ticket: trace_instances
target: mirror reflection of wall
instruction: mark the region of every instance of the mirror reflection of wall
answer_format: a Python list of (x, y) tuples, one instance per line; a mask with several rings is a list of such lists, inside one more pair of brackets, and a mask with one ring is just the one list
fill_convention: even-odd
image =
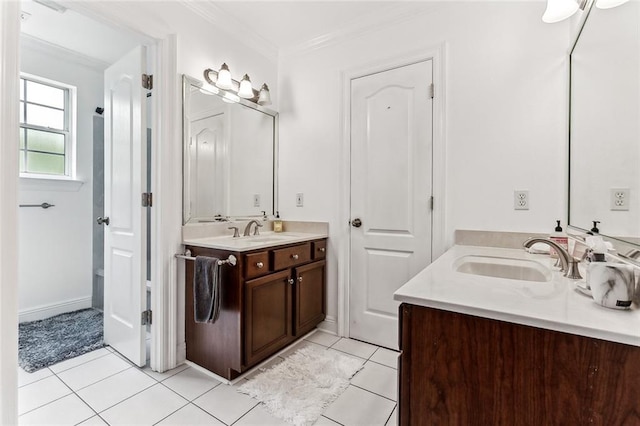
[(184, 83), (184, 223), (209, 222), (217, 219), (261, 215), (263, 210), (268, 214), (274, 214), (274, 186), (275, 114), (263, 108), (258, 109), (238, 103), (227, 103), (222, 97), (201, 88), (202, 84), (196, 80), (185, 76)]
[(612, 9), (592, 8), (580, 37), (571, 55), (571, 124), (570, 147), (570, 225), (586, 230), (591, 229), (593, 220), (601, 221), (599, 228), (601, 234), (640, 243), (640, 2), (630, 2)]

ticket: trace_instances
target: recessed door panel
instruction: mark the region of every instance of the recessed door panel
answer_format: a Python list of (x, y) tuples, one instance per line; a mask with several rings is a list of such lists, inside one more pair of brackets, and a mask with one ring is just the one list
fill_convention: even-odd
[(370, 314), (374, 314), (386, 316), (393, 318), (397, 317), (398, 302), (387, 296), (393, 293), (409, 279), (411, 267), (410, 260), (412, 253), (400, 251), (371, 249), (366, 249), (367, 258), (365, 286), (366, 312)]

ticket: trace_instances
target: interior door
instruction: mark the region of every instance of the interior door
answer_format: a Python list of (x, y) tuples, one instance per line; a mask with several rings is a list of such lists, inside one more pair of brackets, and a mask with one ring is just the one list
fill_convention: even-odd
[(138, 366), (142, 366), (146, 363), (145, 340), (145, 330), (141, 322), (141, 314), (146, 308), (146, 278), (145, 274), (146, 220), (141, 201), (141, 195), (146, 187), (146, 149), (145, 90), (141, 84), (141, 76), (145, 69), (145, 47), (137, 47), (111, 66), (105, 72), (105, 145), (104, 150), (105, 162), (104, 213), (105, 235), (104, 330), (105, 342)]
[(432, 120), (433, 101), (430, 94), (432, 79), (432, 61), (428, 60), (351, 80), (351, 266), (349, 306), (349, 337), (391, 348), (398, 348), (398, 303), (393, 300), (393, 293), (407, 281), (431, 262)]

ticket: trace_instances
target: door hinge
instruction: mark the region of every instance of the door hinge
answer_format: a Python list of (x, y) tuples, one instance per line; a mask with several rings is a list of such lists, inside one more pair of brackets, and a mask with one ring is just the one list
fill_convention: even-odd
[(143, 74), (142, 75), (142, 87), (148, 90), (152, 90), (153, 88), (153, 75)]
[(434, 98), (434, 85), (432, 82), (429, 87), (429, 98), (432, 99)]
[(434, 197), (432, 196), (431, 195), (429, 203), (430, 205), (430, 210), (433, 211), (434, 209)]
[(152, 193), (142, 193), (142, 206), (145, 207), (152, 207), (153, 203), (153, 197)]
[(152, 311), (150, 310), (146, 310), (141, 313), (141, 325), (148, 325), (152, 324)]

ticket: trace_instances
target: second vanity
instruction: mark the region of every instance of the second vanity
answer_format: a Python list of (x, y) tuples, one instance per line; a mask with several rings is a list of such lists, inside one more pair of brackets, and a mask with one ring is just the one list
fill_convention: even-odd
[(225, 260), (235, 258), (235, 265), (227, 262), (219, 267), (222, 291), (220, 316), (215, 323), (198, 323), (194, 322), (193, 262), (187, 261), (185, 273), (186, 303), (186, 354), (188, 360), (228, 380), (232, 380), (314, 329), (325, 317), (325, 286), (327, 238), (326, 231), (304, 232), (263, 233), (259, 235), (234, 238), (230, 236), (201, 238), (185, 238), (184, 243), (191, 257), (207, 256)]
[(571, 424), (640, 424), (640, 310), (635, 303), (630, 310), (613, 310), (602, 307), (576, 289), (576, 283), (552, 270), (550, 256), (530, 254), (521, 249), (456, 245), (397, 291), (394, 296), (400, 303), (399, 425), (466, 424), (560, 425)]

